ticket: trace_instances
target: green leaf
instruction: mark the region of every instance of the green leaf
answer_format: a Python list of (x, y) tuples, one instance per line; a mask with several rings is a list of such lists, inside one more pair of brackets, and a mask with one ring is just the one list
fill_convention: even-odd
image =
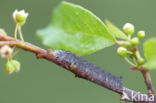
[[(108, 40), (103, 40), (102, 38), (92, 37), (94, 36), (85, 35), (80, 33), (70, 34), (66, 32), (62, 29), (57, 28), (51, 25), (49, 26), (45, 29), (41, 30), (38, 31), (38, 35), (41, 39), (43, 44), (50, 48), (57, 50), (62, 49), (67, 51), (71, 51), (76, 54), (81, 56), (82, 55), (89, 54), (101, 49), (105, 47), (109, 46), (113, 44), (112, 42)], [(51, 34), (52, 33), (54, 34)]]
[(89, 11), (82, 7), (81, 6), (70, 3), (64, 1), (64, 2), (61, 3), (59, 7), (55, 9), (53, 16), (52, 24), (60, 28), (60, 27), (70, 33), (76, 33), (78, 32), (83, 34), (86, 35), (94, 36), (106, 39), (113, 41), (115, 41), (114, 37), (110, 34), (109, 33), (105, 25), (99, 18)]
[(145, 56), (147, 60), (147, 62), (144, 66), (145, 68), (150, 69), (156, 69), (156, 38), (152, 38), (148, 40), (144, 43), (144, 50)]
[(128, 39), (126, 35), (124, 34), (126, 33), (124, 33), (117, 27), (108, 20), (105, 21), (105, 22), (110, 33), (111, 34), (120, 39), (126, 39), (127, 40)]
[(145, 68), (150, 69), (156, 69), (156, 55), (154, 56), (148, 61), (147, 62), (144, 66)]
[(152, 38), (148, 40), (144, 43), (144, 52), (145, 56), (148, 61), (154, 56), (156, 55), (156, 38)]
[(44, 29), (38, 30), (37, 34), (41, 39), (43, 44), (53, 49), (61, 49), (75, 53), (78, 55), (82, 55), (89, 54), (106, 47), (113, 45), (115, 41), (115, 38), (110, 34), (109, 33), (104, 23), (97, 17), (94, 14), (80, 6), (76, 5), (67, 2), (63, 2), (54, 10), (53, 17), (51, 24)]

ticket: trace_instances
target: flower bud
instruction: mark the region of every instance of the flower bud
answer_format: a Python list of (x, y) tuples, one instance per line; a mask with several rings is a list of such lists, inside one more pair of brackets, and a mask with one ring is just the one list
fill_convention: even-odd
[(127, 53), (128, 53), (127, 49), (123, 47), (119, 47), (117, 51), (118, 55), (122, 57), (126, 57)]
[(20, 70), (20, 66), (21, 66), (20, 62), (16, 60), (12, 60), (12, 64), (14, 65), (14, 70), (15, 72), (19, 72)]
[(28, 13), (27, 13), (23, 10), (20, 11), (16, 10), (13, 12), (13, 18), (15, 22), (16, 23), (20, 24), (20, 26), (24, 25), (28, 16)]
[(12, 56), (13, 49), (6, 45), (4, 46), (2, 46), (0, 50), (0, 54), (2, 58), (8, 59), (9, 58)]
[(137, 37), (140, 38), (144, 38), (145, 36), (145, 32), (144, 31), (140, 31), (137, 33)]
[(5, 70), (8, 74), (12, 74), (14, 72), (18, 72), (20, 69), (20, 63), (18, 61), (14, 60), (10, 59), (12, 60), (8, 60), (5, 66)]
[(139, 66), (140, 65), (144, 64), (144, 62), (145, 62), (143, 58), (139, 58), (138, 61)]
[(14, 72), (14, 68), (11, 62), (10, 61), (7, 61), (6, 65), (5, 63), (5, 72), (9, 73), (7, 74), (12, 74)]
[(135, 38), (131, 38), (133, 39), (130, 41), (133, 46), (135, 46), (139, 44), (139, 39), (137, 37), (133, 37)]
[(134, 29), (135, 29), (133, 25), (129, 23), (126, 23), (123, 27), (123, 31), (128, 35), (133, 35), (134, 31)]

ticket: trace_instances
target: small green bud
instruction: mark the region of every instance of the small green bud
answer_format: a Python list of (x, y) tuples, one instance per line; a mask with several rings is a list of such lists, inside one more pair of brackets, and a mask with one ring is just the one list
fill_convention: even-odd
[(13, 18), (15, 22), (16, 23), (20, 24), (20, 26), (24, 25), (28, 16), (28, 12), (27, 14), (24, 10), (20, 10), (22, 11), (15, 10), (13, 14)]
[(12, 62), (14, 66), (14, 70), (15, 72), (19, 72), (20, 70), (20, 66), (21, 66), (20, 62), (16, 60), (12, 60)]
[(8, 62), (5, 64), (5, 72), (9, 73), (7, 74), (12, 74), (14, 71), (14, 67), (10, 61), (6, 61)]
[(26, 17), (20, 14), (16, 14), (16, 20), (19, 24), (20, 22), (20, 25), (24, 25), (26, 21)]
[(135, 46), (139, 44), (139, 39), (137, 37), (133, 37), (135, 38), (131, 38), (133, 39), (130, 41), (133, 46)]
[(14, 60), (10, 59), (12, 60), (8, 60), (5, 66), (5, 70), (8, 74), (12, 74), (14, 72), (18, 72), (20, 69), (20, 63), (18, 61)]
[(138, 61), (139, 66), (140, 65), (144, 64), (144, 62), (145, 62), (143, 58), (139, 58)]
[(137, 33), (137, 37), (140, 38), (144, 38), (145, 36), (145, 32), (144, 31), (140, 31)]
[(125, 58), (128, 52), (127, 49), (123, 47), (119, 47), (117, 51), (118, 55), (124, 58), (124, 56)]
[(135, 28), (134, 27), (132, 24), (128, 23), (126, 23), (123, 27), (123, 31), (128, 35), (133, 35), (134, 33)]

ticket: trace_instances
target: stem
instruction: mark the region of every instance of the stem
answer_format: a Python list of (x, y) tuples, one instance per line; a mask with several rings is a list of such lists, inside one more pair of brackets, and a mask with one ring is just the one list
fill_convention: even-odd
[(135, 57), (132, 58), (133, 64), (134, 62), (136, 66), (137, 64)]
[(19, 26), (18, 29), (19, 35), (21, 40), (24, 41), (23, 34), (22, 33), (21, 26)]
[[(143, 67), (142, 65), (144, 64), (140, 65), (138, 63), (138, 70), (140, 70), (144, 78), (145, 83), (148, 91), (148, 94), (154, 94), (154, 88), (153, 87), (151, 78), (149, 70), (148, 70), (144, 68)], [(134, 54), (135, 54), (134, 56), (136, 59), (137, 62), (140, 58), (143, 58), (140, 56), (140, 52), (137, 50), (139, 49), (137, 49)]]
[(142, 58), (140, 55), (140, 53), (137, 49), (134, 53), (135, 57), (137, 61), (141, 58)]
[(131, 35), (128, 35), (128, 40), (131, 40)]
[(148, 94), (154, 94), (154, 89), (152, 85), (152, 82), (151, 77), (149, 71), (145, 70), (147, 69), (142, 68), (141, 71), (144, 78), (145, 82), (146, 85), (148, 90)]
[(18, 27), (20, 25), (16, 24), (14, 34), (14, 39), (16, 40), (17, 39), (17, 35)]
[(21, 50), (22, 49), (18, 49), (13, 53), (11, 58), (15, 58), (13, 57), (16, 56)]
[(131, 62), (126, 56), (124, 59), (129, 65), (130, 65), (134, 67), (136, 67), (136, 65)]

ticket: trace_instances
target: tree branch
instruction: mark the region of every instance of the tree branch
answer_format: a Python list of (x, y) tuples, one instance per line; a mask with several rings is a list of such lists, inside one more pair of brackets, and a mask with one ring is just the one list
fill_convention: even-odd
[[(24, 50), (27, 51), (35, 53), (37, 58), (43, 58), (52, 62), (56, 64), (61, 66), (67, 70), (72, 72), (76, 75), (75, 76), (85, 79), (102, 86), (103, 87), (113, 91), (121, 95), (123, 95), (123, 93), (128, 94), (126, 95), (130, 98), (129, 99), (125, 98), (121, 98), (121, 100), (126, 100), (137, 103), (156, 103), (156, 99), (153, 99), (155, 100), (151, 102), (149, 101), (149, 97), (148, 95), (141, 94), (132, 90), (128, 89), (124, 87), (120, 78), (96, 66), (95, 65), (88, 62), (77, 56), (72, 53), (61, 50), (51, 51), (53, 50), (45, 50), (41, 48), (31, 44), (30, 43), (18, 40), (13, 40), (15, 39), (6, 35), (0, 35), (0, 46), (8, 45), (12, 47), (16, 47)], [(140, 99), (140, 98), (142, 95), (145, 97), (141, 100)], [(147, 100), (146, 95), (148, 98)], [(141, 102), (137, 102), (139, 101), (141, 101)], [(133, 92), (133, 96), (132, 94)], [(150, 96), (152, 96), (151, 94)], [(134, 97), (135, 95), (135, 99)], [(156, 98), (156, 96), (154, 97)]]

